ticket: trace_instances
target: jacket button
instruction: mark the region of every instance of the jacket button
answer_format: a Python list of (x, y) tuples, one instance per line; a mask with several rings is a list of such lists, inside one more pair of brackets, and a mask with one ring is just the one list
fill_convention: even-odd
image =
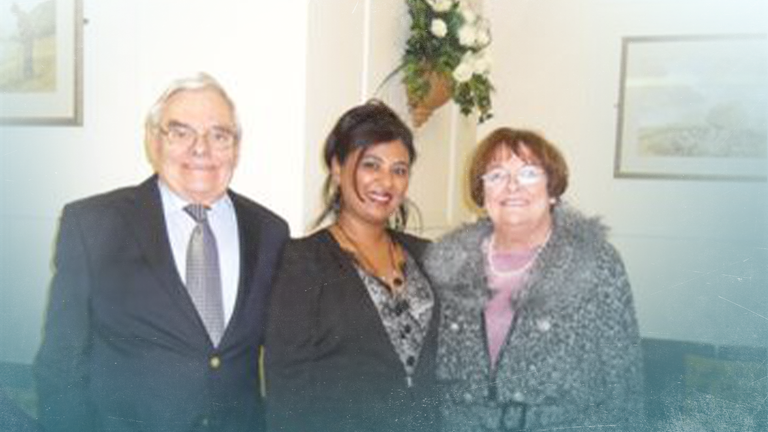
[(219, 356), (212, 356), (209, 360), (209, 365), (211, 369), (216, 370), (220, 368), (221, 366), (221, 360)]
[(471, 403), (474, 399), (471, 393), (467, 392), (462, 395), (464, 402)]
[(544, 319), (537, 321), (537, 327), (538, 327), (540, 331), (545, 332), (549, 331), (551, 327), (551, 324), (549, 320)]
[(512, 399), (517, 402), (523, 402), (524, 400), (524, 396), (520, 391), (516, 392), (512, 395)]
[(208, 418), (209, 417), (203, 417), (200, 422), (200, 424), (203, 428), (207, 428), (209, 426), (210, 422)]
[(458, 331), (459, 329), (459, 324), (454, 322), (450, 324), (450, 329), (453, 331)]

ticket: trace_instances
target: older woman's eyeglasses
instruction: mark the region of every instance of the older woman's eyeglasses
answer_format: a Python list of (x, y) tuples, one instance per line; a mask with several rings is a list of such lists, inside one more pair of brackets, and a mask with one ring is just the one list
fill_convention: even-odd
[(507, 184), (513, 176), (519, 185), (526, 186), (535, 184), (544, 179), (546, 175), (543, 169), (535, 165), (524, 165), (515, 174), (505, 168), (494, 168), (481, 176), (483, 183), (486, 187), (500, 187)]
[[(187, 149), (192, 147), (197, 143), (201, 136), (199, 132), (190, 126), (183, 123), (173, 122), (166, 127), (159, 127), (159, 131), (164, 135), (170, 145), (182, 149)], [(233, 131), (224, 127), (212, 127), (202, 134), (203, 139), (215, 150), (223, 151), (231, 149), (237, 141), (237, 134)]]

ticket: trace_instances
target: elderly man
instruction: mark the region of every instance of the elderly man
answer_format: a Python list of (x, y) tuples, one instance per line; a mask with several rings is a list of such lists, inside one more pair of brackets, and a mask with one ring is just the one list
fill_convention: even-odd
[(62, 215), (44, 337), (35, 365), (41, 419), (48, 431), (251, 431), (263, 428), (258, 362), (263, 333), (265, 308), (276, 262), (289, 233), (286, 223), (271, 211), (227, 189), (238, 161), (241, 131), (233, 102), (214, 78), (201, 74), (174, 82), (151, 109), (146, 120), (146, 148), (156, 174), (137, 186), (124, 188), (68, 204)]

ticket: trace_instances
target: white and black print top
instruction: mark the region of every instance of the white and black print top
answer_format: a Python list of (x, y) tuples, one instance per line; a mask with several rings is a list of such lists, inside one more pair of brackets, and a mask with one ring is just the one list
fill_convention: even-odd
[(391, 342), (403, 365), (407, 376), (408, 387), (412, 385), (411, 378), (417, 366), (420, 351), (431, 319), (434, 302), (434, 296), (428, 280), (410, 255), (405, 251), (405, 267), (403, 272), (405, 280), (402, 290), (396, 295), (392, 295), (386, 285), (379, 279), (371, 275), (356, 264), (355, 266), (377, 310)]

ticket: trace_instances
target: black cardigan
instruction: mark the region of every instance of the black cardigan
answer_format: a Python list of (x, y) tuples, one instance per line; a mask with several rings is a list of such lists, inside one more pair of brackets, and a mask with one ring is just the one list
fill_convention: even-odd
[[(423, 343), (412, 387), (407, 386), (404, 368), (391, 343), (374, 304), (347, 253), (343, 251), (328, 230), (322, 230), (308, 237), (289, 241), (285, 248), (271, 296), (265, 351), (267, 387), (268, 427), (270, 431), (424, 431), (437, 430), (437, 413), (434, 392), (434, 370), (436, 346), (436, 328), (439, 306), (436, 301), (429, 328)], [(423, 252), (428, 242), (408, 234), (392, 232), (394, 238), (420, 265)]]

